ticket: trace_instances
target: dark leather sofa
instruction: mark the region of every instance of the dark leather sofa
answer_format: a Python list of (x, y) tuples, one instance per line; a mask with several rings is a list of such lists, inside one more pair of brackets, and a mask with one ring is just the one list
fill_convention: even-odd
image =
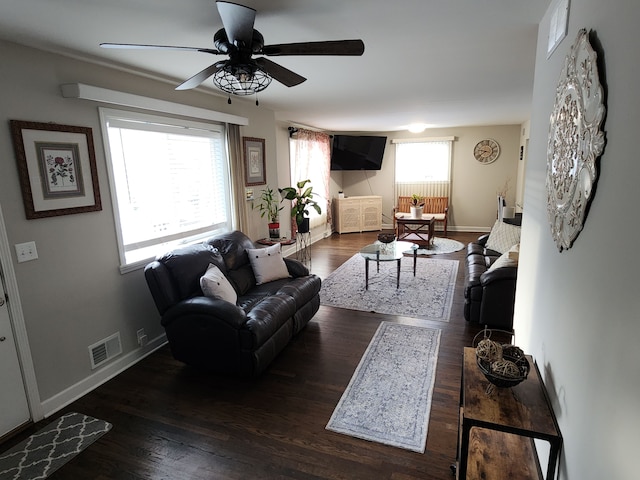
[(517, 274), (517, 266), (503, 266), (489, 270), (502, 254), (498, 252), (485, 247), (489, 234), (481, 236), (476, 242), (469, 243), (467, 247), (465, 284), (464, 291), (464, 316), (467, 321), (498, 329), (512, 331)]
[[(255, 278), (246, 250), (257, 248), (249, 238), (238, 230), (213, 237), (200, 244), (179, 248), (157, 259), (145, 267), (145, 277), (160, 315), (173, 356), (186, 364), (221, 373), (243, 376), (256, 376), (262, 373), (298, 332), (302, 330), (318, 310), (320, 302), (319, 295), (321, 280), (298, 261), (284, 258), (290, 277), (258, 285)], [(199, 280), (210, 264), (218, 266), (236, 291), (238, 298), (236, 304), (203, 295)]]

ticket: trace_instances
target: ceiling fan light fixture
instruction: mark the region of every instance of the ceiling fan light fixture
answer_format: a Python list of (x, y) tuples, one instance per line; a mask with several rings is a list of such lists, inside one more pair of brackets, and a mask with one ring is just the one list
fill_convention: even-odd
[(212, 79), (215, 86), (226, 93), (242, 96), (252, 95), (265, 89), (271, 83), (272, 78), (254, 65), (248, 64), (230, 65), (228, 64), (213, 75)]

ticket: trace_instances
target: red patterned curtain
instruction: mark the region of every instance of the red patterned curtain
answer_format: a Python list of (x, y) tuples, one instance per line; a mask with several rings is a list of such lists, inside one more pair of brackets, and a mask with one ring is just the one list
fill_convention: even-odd
[(301, 180), (310, 179), (315, 199), (321, 207), (322, 211), (320, 216), (312, 209), (310, 216), (310, 223), (311, 227), (331, 223), (331, 206), (329, 197), (330, 177), (330, 136), (325, 133), (298, 128), (296, 133), (292, 136), (290, 141), (292, 186)]

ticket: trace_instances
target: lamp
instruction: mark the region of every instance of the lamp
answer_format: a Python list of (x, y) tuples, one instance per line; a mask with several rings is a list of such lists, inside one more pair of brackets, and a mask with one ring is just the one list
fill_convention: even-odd
[(251, 61), (248, 63), (235, 63), (227, 62), (226, 65), (215, 73), (212, 78), (214, 84), (221, 90), (230, 94), (241, 96), (245, 96), (254, 94), (263, 90), (271, 83), (272, 79), (269, 75), (259, 69), (255, 62)]

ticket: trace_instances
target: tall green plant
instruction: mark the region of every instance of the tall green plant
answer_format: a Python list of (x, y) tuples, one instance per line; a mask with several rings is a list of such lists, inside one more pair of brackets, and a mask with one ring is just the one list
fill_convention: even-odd
[(256, 208), (261, 212), (261, 218), (265, 218), (265, 214), (269, 219), (270, 223), (277, 223), (278, 219), (279, 211), (285, 207), (279, 206), (280, 202), (276, 197), (276, 192), (268, 186), (261, 191), (260, 202), (253, 207)]
[(295, 218), (298, 225), (302, 222), (305, 217), (309, 215), (309, 208), (313, 208), (318, 214), (321, 214), (321, 207), (313, 198), (314, 193), (313, 193), (311, 184), (305, 188), (306, 184), (310, 183), (310, 179), (308, 179), (297, 182), (296, 187), (287, 187), (279, 189), (281, 195), (283, 200), (288, 200), (292, 201), (291, 216)]

